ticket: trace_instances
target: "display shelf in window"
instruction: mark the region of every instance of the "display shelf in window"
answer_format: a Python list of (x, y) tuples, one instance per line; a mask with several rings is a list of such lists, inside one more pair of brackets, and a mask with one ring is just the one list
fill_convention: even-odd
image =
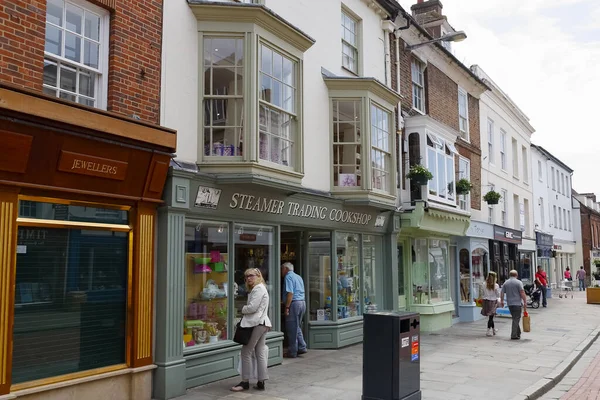
[(227, 340), (228, 336), (227, 316), (228, 294), (228, 255), (217, 251), (212, 251), (208, 253), (186, 253), (186, 281), (188, 298), (186, 302), (186, 313), (184, 324), (184, 347), (189, 347), (211, 343), (215, 343), (221, 340)]

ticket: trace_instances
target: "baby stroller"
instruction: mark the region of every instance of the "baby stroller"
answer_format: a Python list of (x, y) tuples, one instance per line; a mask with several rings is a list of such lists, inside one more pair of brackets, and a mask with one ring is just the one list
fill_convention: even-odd
[(528, 284), (524, 285), (524, 289), (525, 293), (529, 298), (530, 299), (527, 303), (527, 306), (536, 309), (540, 307), (541, 290), (539, 286), (537, 287), (532, 283), (533, 284)]

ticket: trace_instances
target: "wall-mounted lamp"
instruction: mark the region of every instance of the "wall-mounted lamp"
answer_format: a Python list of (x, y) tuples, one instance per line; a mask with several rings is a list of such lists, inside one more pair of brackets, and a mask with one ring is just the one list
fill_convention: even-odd
[(457, 31), (455, 32), (449, 33), (437, 38), (427, 41), (413, 45), (405, 45), (404, 50), (406, 51), (410, 51), (423, 46), (434, 43), (439, 42), (459, 42), (464, 40), (468, 37), (464, 31)]

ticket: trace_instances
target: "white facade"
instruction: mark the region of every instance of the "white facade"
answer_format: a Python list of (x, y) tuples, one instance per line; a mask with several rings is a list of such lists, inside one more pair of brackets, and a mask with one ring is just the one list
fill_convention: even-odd
[[(332, 125), (331, 108), (331, 90), (322, 78), (324, 72), (340, 77), (373, 77), (382, 84), (389, 86), (390, 79), (389, 52), (384, 27), (393, 28), (387, 14), (374, 2), (355, 0), (306, 0), (301, 2), (270, 0), (264, 0), (259, 2), (291, 25), (314, 39), (314, 44), (300, 56), (298, 84), (302, 84), (298, 107), (301, 111), (301, 129), (303, 133), (301, 183), (304, 188), (328, 192), (332, 191), (332, 151), (330, 130)], [(198, 91), (202, 84), (203, 74), (200, 33), (220, 28), (216, 25), (209, 25), (199, 21), (186, 0), (171, 0), (164, 3), (161, 124), (178, 130), (177, 156), (175, 160), (201, 164), (202, 134), (201, 120), (202, 106), (202, 94)], [(342, 11), (356, 23), (355, 44), (358, 55), (356, 75), (342, 66), (342, 42), (340, 33), (343, 22)], [(275, 35), (266, 39), (277, 48), (288, 49), (284, 37), (279, 38)], [(389, 121), (390, 141), (395, 142), (395, 128), (392, 105)], [(396, 200), (395, 182), (390, 180), (390, 198)], [(257, 57), (257, 52), (245, 51), (245, 57)], [(238, 7), (253, 7), (248, 5), (238, 5)], [(395, 153), (391, 157), (395, 164)]]
[(568, 265), (572, 269), (577, 262), (576, 258), (576, 232), (574, 214), (580, 210), (573, 210), (571, 195), (572, 170), (558, 159), (540, 146), (532, 145), (532, 156), (535, 205), (534, 210), (534, 221), (536, 230), (553, 236), (554, 249), (556, 253), (556, 257), (550, 261), (554, 264), (551, 275), (552, 282), (558, 283), (563, 279), (564, 271)]
[(498, 205), (488, 205), (482, 198), (481, 211), (472, 209), (472, 219), (522, 231), (524, 240), (535, 240), (533, 221), (533, 191), (530, 149), (531, 139), (534, 129), (530, 124), (528, 118), (478, 65), (470, 68), (493, 89), (484, 93), (480, 99), (480, 127), (482, 158), (482, 171), (481, 176), (482, 196), (493, 189), (502, 195)]

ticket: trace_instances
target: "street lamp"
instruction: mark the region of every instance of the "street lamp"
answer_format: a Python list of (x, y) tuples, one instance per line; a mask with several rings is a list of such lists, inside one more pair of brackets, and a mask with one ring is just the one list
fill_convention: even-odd
[(455, 32), (449, 33), (437, 38), (427, 41), (413, 45), (405, 45), (404, 50), (407, 51), (413, 50), (422, 46), (438, 42), (459, 42), (464, 40), (468, 37), (464, 31), (457, 31)]

